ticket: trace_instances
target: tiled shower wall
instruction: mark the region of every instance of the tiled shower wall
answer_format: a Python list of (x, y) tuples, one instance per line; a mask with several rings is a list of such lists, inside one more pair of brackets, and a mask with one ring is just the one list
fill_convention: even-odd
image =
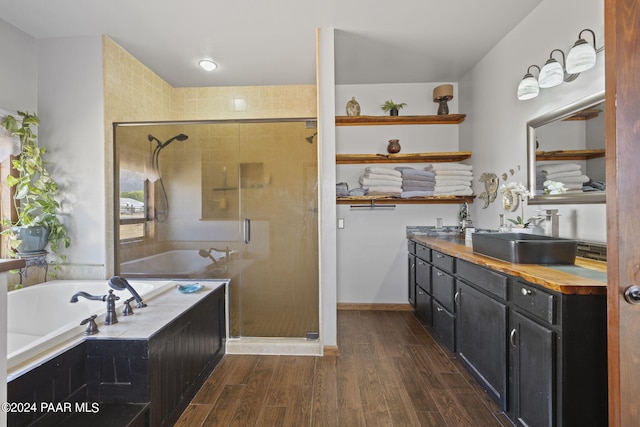
[(108, 37), (103, 36), (103, 63), (105, 104), (104, 108), (105, 122), (105, 145), (107, 196), (107, 274), (113, 274), (114, 256), (114, 222), (113, 199), (114, 195), (113, 180), (113, 122), (134, 122), (271, 118), (285, 118), (316, 117), (316, 85), (229, 87), (173, 88), (143, 64)]

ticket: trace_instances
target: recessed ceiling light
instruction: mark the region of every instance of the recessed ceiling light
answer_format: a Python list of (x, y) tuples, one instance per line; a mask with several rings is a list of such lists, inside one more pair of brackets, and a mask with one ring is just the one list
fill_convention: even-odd
[(199, 65), (205, 70), (208, 71), (212, 71), (216, 69), (217, 68), (217, 64), (212, 61), (207, 59), (204, 59), (199, 61)]

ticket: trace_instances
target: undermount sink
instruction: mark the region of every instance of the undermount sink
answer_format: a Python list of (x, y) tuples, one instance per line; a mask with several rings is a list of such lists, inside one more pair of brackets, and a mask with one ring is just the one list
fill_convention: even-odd
[(573, 240), (534, 234), (516, 233), (474, 233), (472, 236), (473, 252), (513, 263), (524, 264), (574, 264), (577, 250), (577, 242)]

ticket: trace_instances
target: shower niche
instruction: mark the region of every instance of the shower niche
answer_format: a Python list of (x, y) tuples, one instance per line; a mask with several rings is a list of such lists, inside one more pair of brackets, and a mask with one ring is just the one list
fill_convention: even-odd
[[(132, 221), (115, 208), (116, 274), (131, 278), (203, 279), (230, 278), (230, 337), (304, 337), (319, 330), (318, 295), (317, 145), (308, 143), (307, 137), (316, 130), (308, 128), (308, 119), (280, 120), (217, 121), (180, 123), (118, 124), (115, 129), (115, 207), (119, 205), (126, 184), (119, 179), (123, 171), (134, 169), (143, 179), (143, 207), (136, 224), (144, 229), (142, 235), (131, 236), (123, 232)], [(158, 147), (171, 140), (158, 154)]]

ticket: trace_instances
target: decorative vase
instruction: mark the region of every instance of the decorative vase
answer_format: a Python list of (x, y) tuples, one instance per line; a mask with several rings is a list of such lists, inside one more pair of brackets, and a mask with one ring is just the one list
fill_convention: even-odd
[(401, 149), (401, 147), (398, 139), (390, 139), (387, 148), (388, 153), (392, 154), (399, 153)]
[(360, 116), (361, 109), (359, 104), (355, 99), (353, 96), (351, 100), (347, 102), (346, 108), (347, 116)]
[(446, 97), (442, 97), (438, 99), (439, 103), (439, 107), (437, 113), (437, 115), (449, 115), (448, 98)]
[(399, 112), (398, 109), (394, 108), (390, 110), (390, 116), (398, 116)]
[(33, 227), (13, 227), (12, 230), (21, 242), (16, 251), (20, 253), (43, 252), (48, 242), (49, 229), (43, 226), (35, 226)]

